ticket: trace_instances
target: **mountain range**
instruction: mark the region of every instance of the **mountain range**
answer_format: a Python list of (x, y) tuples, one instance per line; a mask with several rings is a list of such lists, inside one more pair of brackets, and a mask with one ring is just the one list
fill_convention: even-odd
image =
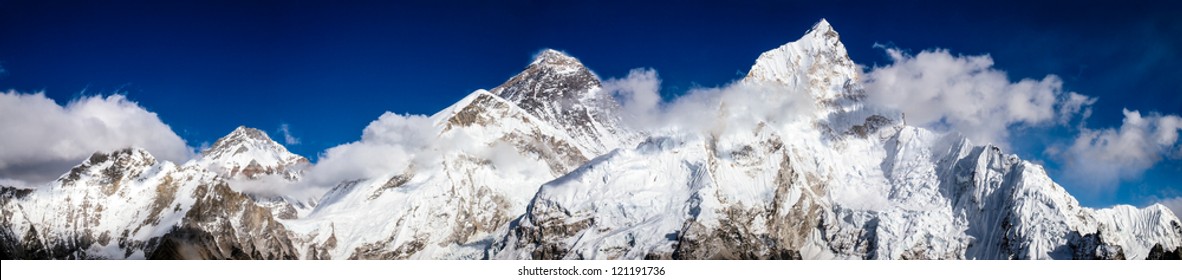
[(98, 152), (52, 182), (35, 189), (0, 187), (0, 256), (4, 259), (1182, 259), (1182, 221), (1165, 206), (1085, 208), (1038, 165), (991, 145), (973, 143), (956, 132), (942, 133), (907, 125), (901, 113), (866, 105), (858, 70), (832, 26), (823, 19), (797, 40), (760, 54), (746, 77), (718, 91), (703, 94), (694, 119), (664, 120), (659, 127), (633, 125), (634, 113), (583, 62), (560, 51), (544, 50), (519, 74), (490, 90), (478, 90), (423, 120), (424, 131), (403, 164), (323, 186), (326, 191), (311, 198), (282, 191), (306, 184), (317, 166), (274, 141), (263, 131), (241, 126), (184, 164), (162, 161), (140, 148)]

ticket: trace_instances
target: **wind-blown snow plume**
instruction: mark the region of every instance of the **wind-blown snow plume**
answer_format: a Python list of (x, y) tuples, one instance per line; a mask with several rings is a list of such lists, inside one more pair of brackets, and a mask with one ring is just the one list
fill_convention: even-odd
[(1179, 142), (1179, 132), (1182, 128), (1182, 117), (1175, 115), (1162, 115), (1154, 113), (1144, 116), (1140, 112), (1124, 109), (1124, 123), (1118, 128), (1109, 128), (1094, 130), (1084, 128), (1068, 148), (1062, 149), (1051, 149), (1048, 153), (1058, 156), (1064, 164), (1065, 180), (1095, 190), (1107, 189), (1117, 187), (1120, 181), (1139, 178), (1144, 172), (1160, 161), (1167, 158), (1182, 158), (1182, 146)]
[(914, 56), (892, 48), (885, 50), (894, 62), (890, 65), (872, 68), (866, 75), (865, 85), (871, 103), (899, 110), (904, 113), (909, 124), (945, 131), (959, 131), (977, 143), (991, 143), (1004, 147), (1009, 147), (1009, 129), (1015, 126), (1036, 126), (1052, 124), (1065, 124), (1082, 111), (1085, 116), (1090, 112), (1088, 108), (1097, 99), (1063, 90), (1061, 79), (1054, 75), (1048, 75), (1040, 80), (1024, 79), (1014, 82), (1008, 79), (1005, 72), (994, 68), (992, 59), (989, 55), (971, 56), (952, 55), (948, 50), (939, 49), (921, 52)]
[(300, 144), (300, 139), (296, 137), (291, 133), (289, 124), (284, 123), (279, 126), (279, 132), (283, 134), (284, 144), (289, 145), (296, 145)]
[(9, 91), (0, 94), (0, 111), (4, 113), (0, 121), (0, 153), (0, 178), (13, 182), (37, 183), (52, 180), (97, 151), (109, 151), (130, 147), (142, 147), (160, 159), (182, 162), (192, 157), (195, 153), (169, 126), (162, 122), (156, 114), (145, 109), (121, 95), (83, 97), (62, 106), (42, 93), (28, 94)]

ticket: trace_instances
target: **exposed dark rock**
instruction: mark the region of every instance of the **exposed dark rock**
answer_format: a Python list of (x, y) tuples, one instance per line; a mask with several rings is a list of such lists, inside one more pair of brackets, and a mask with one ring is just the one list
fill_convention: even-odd
[(891, 120), (883, 116), (879, 115), (871, 115), (864, 120), (866, 121), (862, 124), (856, 125), (851, 128), (850, 133), (859, 137), (864, 138), (871, 134), (876, 132), (882, 128), (890, 126), (893, 122)]
[(161, 238), (161, 243), (149, 256), (154, 259), (288, 259), (298, 259), (298, 253), (289, 237), (289, 233), (280, 223), (276, 222), (269, 209), (257, 205), (247, 196), (232, 190), (224, 182), (216, 184), (200, 186), (194, 195), (197, 200), (180, 225)]
[(393, 176), (389, 179), (379, 188), (375, 190), (369, 195), (368, 199), (371, 200), (378, 198), (380, 195), (388, 190), (400, 187), (407, 183), (413, 176), (413, 174), (403, 174), (399, 175)]
[(1149, 253), (1146, 259), (1149, 260), (1182, 260), (1182, 247), (1175, 248), (1174, 250), (1165, 250), (1161, 244), (1156, 244)]

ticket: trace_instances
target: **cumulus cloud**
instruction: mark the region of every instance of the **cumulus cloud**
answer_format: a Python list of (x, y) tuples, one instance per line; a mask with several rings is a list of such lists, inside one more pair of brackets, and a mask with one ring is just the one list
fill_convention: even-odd
[(621, 103), (623, 117), (628, 123), (639, 128), (651, 128), (659, 123), (655, 117), (661, 101), (661, 97), (659, 93), (660, 81), (656, 71), (651, 69), (632, 69), (625, 78), (614, 78), (606, 80), (602, 84), (603, 89), (614, 96)]
[(61, 106), (42, 93), (28, 94), (9, 91), (0, 94), (0, 111), (4, 115), (0, 120), (0, 165), (0, 177), (10, 184), (35, 184), (52, 180), (97, 151), (109, 151), (129, 147), (144, 148), (160, 160), (185, 161), (195, 155), (190, 147), (152, 112), (145, 109), (121, 95), (83, 97)]
[(626, 124), (643, 131), (660, 134), (704, 134), (717, 135), (735, 132), (748, 133), (761, 123), (770, 124), (785, 124), (799, 117), (813, 113), (815, 103), (809, 94), (795, 94), (804, 90), (777, 83), (738, 82), (722, 87), (692, 89), (672, 100), (663, 100), (659, 94), (660, 79), (655, 71), (650, 69), (634, 69), (624, 78), (606, 80), (603, 87), (621, 103)]
[(284, 143), (287, 145), (296, 145), (300, 144), (300, 139), (293, 136), (290, 130), (289, 124), (284, 123), (279, 126), (279, 132), (283, 135)]
[(1008, 79), (1006, 73), (993, 67), (994, 62), (989, 55), (971, 56), (953, 55), (946, 50), (923, 51), (916, 55), (911, 55), (897, 49), (887, 48), (886, 52), (893, 61), (890, 65), (872, 68), (866, 75), (865, 86), (871, 103), (904, 112), (908, 124), (944, 131), (958, 131), (977, 143), (990, 143), (1004, 147), (1009, 147), (1009, 129), (1018, 126), (1035, 126), (1067, 123), (1082, 112), (1085, 116), (1091, 113), (1089, 107), (1097, 100), (1074, 92), (1063, 91), (1061, 79), (1054, 75), (1049, 75), (1039, 80), (1023, 79), (1015, 82)]
[(941, 131), (957, 131), (977, 143), (990, 143), (1004, 147), (1009, 146), (1011, 128), (1066, 125), (1078, 120), (1073, 129), (1079, 132), (1069, 143), (1052, 145), (1045, 153), (1061, 165), (1063, 182), (1094, 192), (1118, 187), (1121, 181), (1136, 180), (1157, 163), (1168, 158), (1182, 158), (1182, 149), (1178, 143), (1178, 132), (1182, 125), (1178, 116), (1152, 113), (1144, 116), (1138, 111), (1125, 110), (1123, 124), (1118, 128), (1090, 129), (1085, 122), (1091, 115), (1096, 98), (1064, 90), (1060, 79), (1053, 74), (1037, 79), (1010, 80), (1004, 71), (993, 68), (994, 62), (988, 55), (970, 56), (954, 55), (945, 50), (933, 50), (911, 55), (897, 49), (884, 48), (893, 64), (873, 68), (864, 75), (869, 103), (903, 112), (909, 124)]
[(1069, 146), (1049, 148), (1048, 153), (1058, 158), (1063, 164), (1064, 179), (1072, 183), (1095, 190), (1117, 186), (1120, 181), (1140, 178), (1145, 171), (1164, 159), (1171, 158), (1182, 158), (1182, 146), (1179, 142), (1179, 132), (1182, 128), (1182, 117), (1175, 115), (1164, 115), (1153, 113), (1144, 116), (1139, 112), (1125, 109), (1123, 124), (1118, 128), (1108, 128), (1095, 130), (1084, 128)]
[(360, 140), (330, 148), (321, 155), (319, 162), (308, 171), (306, 181), (313, 186), (334, 186), (341, 181), (369, 178), (394, 172), (403, 172), (413, 164), (428, 165), (438, 158), (432, 146), (439, 132), (427, 116), (417, 115), (401, 115), (387, 112), (366, 127)]

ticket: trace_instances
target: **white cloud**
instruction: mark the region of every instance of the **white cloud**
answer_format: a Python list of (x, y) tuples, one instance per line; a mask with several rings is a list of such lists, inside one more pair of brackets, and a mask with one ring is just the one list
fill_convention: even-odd
[(944, 131), (958, 131), (978, 144), (990, 143), (1004, 147), (1009, 147), (1009, 129), (1016, 126), (1035, 126), (1066, 123), (1082, 111), (1084, 116), (1090, 114), (1089, 106), (1097, 99), (1062, 90), (1062, 82), (1057, 76), (1049, 75), (1040, 80), (1024, 79), (1014, 82), (1008, 79), (1005, 72), (993, 68), (993, 60), (989, 55), (973, 56), (952, 55), (946, 50), (923, 51), (913, 56), (896, 49), (886, 49), (894, 64), (874, 68), (866, 74), (866, 89), (871, 103), (898, 110), (904, 113), (909, 124)]
[(1162, 115), (1154, 113), (1144, 117), (1140, 112), (1124, 109), (1124, 123), (1118, 128), (1110, 128), (1094, 130), (1084, 128), (1067, 148), (1057, 147), (1048, 150), (1048, 154), (1058, 157), (1064, 165), (1062, 169), (1068, 182), (1094, 190), (1114, 188), (1123, 180), (1130, 180), (1138, 178), (1147, 170), (1165, 158), (1182, 158), (1182, 146), (1179, 142), (1179, 130), (1182, 130), (1182, 117), (1175, 115)]
[(287, 145), (296, 145), (300, 144), (300, 139), (293, 136), (290, 130), (289, 124), (284, 123), (280, 125), (279, 130), (283, 134), (284, 143)]
[(1182, 197), (1176, 197), (1168, 199), (1162, 200), (1156, 202), (1170, 209), (1175, 215), (1175, 216), (1182, 217)]
[(1079, 120), (1075, 127), (1079, 132), (1070, 144), (1053, 146), (1045, 152), (1061, 164), (1062, 180), (1069, 185), (1092, 191), (1106, 190), (1118, 187), (1121, 181), (1134, 180), (1163, 159), (1169, 157), (1182, 157), (1182, 149), (1178, 144), (1178, 131), (1182, 124), (1178, 116), (1153, 114), (1143, 117), (1139, 112), (1126, 110), (1122, 127), (1093, 130), (1085, 126), (1097, 98), (1063, 90), (1062, 82), (1057, 76), (1049, 75), (1039, 80), (1032, 79), (1010, 80), (1004, 71), (993, 68), (994, 62), (989, 55), (972, 56), (954, 55), (945, 50), (924, 51), (912, 56), (897, 49), (887, 48), (886, 52), (894, 62), (890, 65), (874, 68), (864, 75), (869, 103), (903, 112), (909, 124), (941, 131), (957, 131), (979, 144), (991, 143), (1003, 147), (1010, 147), (1011, 129), (1026, 127), (1068, 125), (1074, 120)]
[(120, 95), (86, 97), (71, 101), (63, 107), (41, 93), (26, 94), (9, 91), (0, 94), (0, 111), (4, 115), (0, 120), (0, 165), (0, 177), (11, 182), (22, 182), (34, 184), (52, 180), (97, 151), (109, 151), (129, 147), (139, 147), (147, 150), (160, 160), (185, 161), (193, 156), (192, 149), (153, 113)]
[(659, 124), (656, 117), (661, 99), (659, 92), (660, 81), (655, 70), (649, 69), (632, 69), (626, 78), (611, 78), (602, 83), (602, 89), (611, 94), (620, 102), (626, 123), (642, 129), (647, 129)]
[(405, 170), (412, 164), (428, 165), (437, 159), (437, 151), (431, 148), (438, 134), (438, 130), (426, 116), (418, 115), (401, 115), (388, 112), (366, 126), (360, 141), (340, 145), (326, 150), (320, 157), (320, 161), (309, 170), (305, 181), (312, 186), (334, 186), (341, 181), (367, 178)]
[(623, 109), (625, 123), (635, 128), (652, 133), (714, 135), (733, 132), (750, 133), (758, 123), (785, 124), (798, 117), (810, 114), (815, 110), (813, 101), (809, 94), (792, 94), (803, 89), (794, 89), (778, 83), (755, 83), (739, 82), (716, 88), (695, 88), (673, 100), (667, 101), (662, 100), (659, 94), (660, 81), (655, 70), (647, 69), (633, 69), (626, 78), (605, 80), (603, 88), (619, 100)]

